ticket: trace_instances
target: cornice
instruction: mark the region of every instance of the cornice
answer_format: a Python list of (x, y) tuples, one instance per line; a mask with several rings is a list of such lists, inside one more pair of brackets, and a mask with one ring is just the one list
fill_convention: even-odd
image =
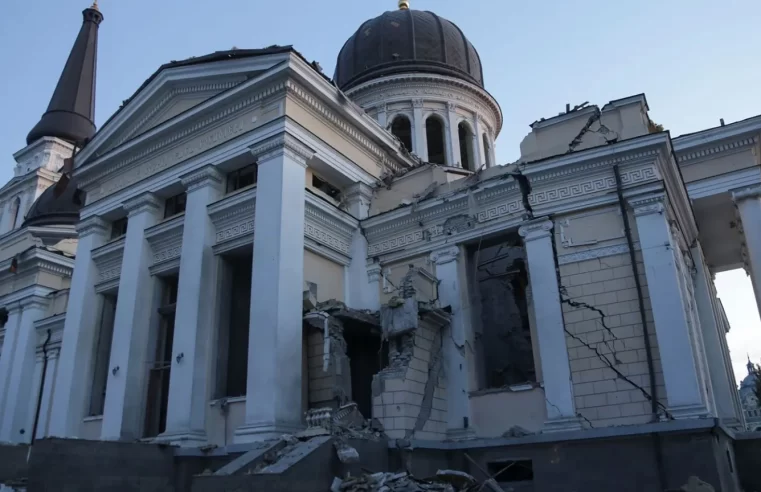
[(4, 296), (0, 297), (0, 306), (4, 306), (11, 312), (16, 312), (22, 308), (21, 301), (26, 298), (32, 297), (44, 299), (56, 290), (35, 284), (23, 288), (8, 294)]
[(738, 137), (730, 140), (717, 143), (712, 142), (709, 144), (696, 148), (687, 147), (683, 150), (677, 153), (678, 162), (683, 165), (689, 165), (703, 160), (709, 158), (714, 158), (722, 155), (729, 154), (748, 148), (753, 148), (759, 141), (759, 136), (752, 136)]
[(153, 252), (153, 264), (159, 264), (180, 257), (182, 248), (182, 240), (184, 228), (185, 214), (182, 214), (153, 226), (145, 231), (145, 238), (148, 242)]
[(76, 161), (77, 168), (87, 162), (90, 165), (97, 163), (117, 149), (111, 149), (106, 154), (92, 158), (120, 129), (124, 128), (137, 113), (146, 106), (159, 90), (171, 83), (186, 80), (235, 75), (247, 75), (253, 72), (260, 72), (254, 77), (197, 105), (171, 121), (164, 122), (138, 136), (119, 148), (128, 147), (153, 136), (170, 126), (193, 119), (202, 111), (223, 101), (237, 97), (242, 92), (275, 76), (286, 68), (279, 61), (288, 58), (284, 53), (237, 60), (226, 60), (182, 67), (175, 67), (163, 70), (144, 88), (136, 94), (125, 109), (119, 112), (97, 133), (93, 139), (80, 153)]
[(436, 250), (432, 252), (430, 256), (431, 260), (437, 265), (442, 265), (450, 263), (457, 260), (457, 259), (460, 254), (460, 247), (454, 246), (448, 246), (442, 249)]
[(99, 274), (98, 279), (98, 283), (100, 283), (120, 277), (125, 243), (125, 236), (110, 242), (92, 251), (91, 255)]
[[(492, 116), (487, 124), (497, 136), (501, 130), (503, 122), (501, 109), (495, 99), (486, 91), (472, 84), (455, 78), (428, 74), (414, 74), (410, 73), (383, 77), (366, 82), (351, 89), (346, 93), (352, 98), (361, 101), (363, 105), (371, 106), (378, 103), (381, 99), (388, 100), (393, 97), (393, 93), (389, 94), (388, 86), (405, 86), (412, 89), (419, 85), (419, 92), (411, 92), (412, 97), (406, 99), (413, 99), (432, 95), (442, 97), (449, 101), (462, 101), (463, 96), (474, 99), (474, 101), (468, 101), (478, 109), (483, 114), (490, 112)], [(444, 88), (456, 93), (437, 93)], [(485, 106), (479, 108), (480, 104), (472, 104), (477, 101)]]
[(654, 194), (656, 195), (651, 195), (632, 197), (627, 200), (629, 204), (632, 208), (636, 217), (654, 214), (663, 214), (666, 210), (666, 198), (664, 194)]

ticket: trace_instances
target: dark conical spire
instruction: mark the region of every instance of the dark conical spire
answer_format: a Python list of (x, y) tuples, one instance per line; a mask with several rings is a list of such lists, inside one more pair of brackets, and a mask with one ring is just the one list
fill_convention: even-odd
[(46, 111), (27, 137), (27, 145), (43, 137), (58, 137), (81, 146), (95, 134), (94, 115), (95, 82), (97, 58), (97, 41), (98, 27), (104, 18), (97, 7), (97, 3), (83, 11), (83, 23)]

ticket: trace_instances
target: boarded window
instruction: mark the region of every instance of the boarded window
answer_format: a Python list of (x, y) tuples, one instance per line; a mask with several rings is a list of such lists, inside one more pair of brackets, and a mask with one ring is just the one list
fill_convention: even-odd
[(536, 381), (536, 376), (527, 297), (529, 284), (525, 251), (520, 237), (516, 234), (502, 237), (492, 242), (484, 242), (470, 251), (475, 274), (474, 278), (473, 301), (476, 307), (474, 313), (477, 330), (478, 349), (481, 355), (482, 367), (481, 387), (496, 388)]

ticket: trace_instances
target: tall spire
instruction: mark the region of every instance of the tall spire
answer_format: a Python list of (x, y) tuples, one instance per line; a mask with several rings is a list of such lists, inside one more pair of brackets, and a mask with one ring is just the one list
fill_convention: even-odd
[(83, 11), (83, 23), (46, 111), (27, 137), (27, 145), (45, 136), (60, 138), (81, 146), (95, 134), (94, 116), (98, 26), (104, 19), (95, 2), (93, 6)]

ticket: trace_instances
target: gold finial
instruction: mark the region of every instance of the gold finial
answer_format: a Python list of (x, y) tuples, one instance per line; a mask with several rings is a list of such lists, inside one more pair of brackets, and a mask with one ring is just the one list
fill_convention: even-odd
[(93, 5), (92, 3), (91, 9), (98, 10), (99, 10), (98, 5), (98, 0), (93, 0)]
[(398, 5), (400, 10), (408, 10), (410, 5), (410, 4), (409, 0), (399, 0)]

